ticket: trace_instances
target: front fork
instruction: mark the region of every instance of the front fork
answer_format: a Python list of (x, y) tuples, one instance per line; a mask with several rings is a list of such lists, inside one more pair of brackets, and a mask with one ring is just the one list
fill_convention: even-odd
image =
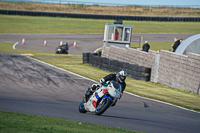
[(117, 98), (114, 98), (112, 103), (111, 106), (114, 106), (118, 100)]

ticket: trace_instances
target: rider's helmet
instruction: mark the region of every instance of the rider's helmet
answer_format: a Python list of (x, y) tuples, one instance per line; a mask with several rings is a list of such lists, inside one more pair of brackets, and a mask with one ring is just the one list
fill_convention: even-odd
[(123, 83), (126, 79), (127, 74), (126, 71), (123, 70), (119, 70), (116, 75), (116, 78), (118, 82)]

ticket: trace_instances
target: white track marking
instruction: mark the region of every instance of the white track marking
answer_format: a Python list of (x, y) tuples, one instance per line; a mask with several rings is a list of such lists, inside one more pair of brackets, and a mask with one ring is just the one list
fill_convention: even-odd
[(17, 49), (14, 47), (19, 43), (17, 42), (13, 45), (13, 49)]

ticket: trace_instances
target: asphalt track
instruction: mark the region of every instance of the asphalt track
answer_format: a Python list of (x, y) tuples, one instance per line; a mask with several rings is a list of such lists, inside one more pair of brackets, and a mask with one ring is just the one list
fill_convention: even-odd
[[(19, 42), (17, 43), (21, 44), (16, 46), (17, 49), (25, 49), (34, 50), (55, 52), (57, 46), (58, 47), (62, 39), (63, 43), (68, 42), (69, 46), (69, 54), (71, 54), (82, 55), (83, 51), (84, 53), (89, 52), (93, 52), (97, 49), (103, 46), (103, 34), (0, 34), (0, 42), (10, 42), (14, 43)], [(149, 41), (151, 46), (151, 42), (174, 41), (173, 40), (174, 37), (185, 39), (194, 34), (133, 34), (132, 37), (132, 42), (135, 43), (139, 42), (140, 37), (142, 36), (144, 41), (147, 40)], [(21, 45), (22, 43), (22, 38), (25, 38), (25, 45)], [(46, 40), (47, 44), (46, 48), (44, 45), (44, 40)], [(76, 41), (76, 48), (73, 47), (74, 41)]]
[[(80, 122), (91, 123), (131, 130), (152, 133), (199, 133), (200, 129), (199, 122), (200, 124), (200, 113), (195, 112), (179, 108), (174, 106), (138, 97), (125, 93), (116, 106), (109, 108), (102, 116), (96, 116), (91, 113), (82, 114), (78, 112), (78, 107), (86, 88), (95, 82), (55, 67), (49, 65), (19, 54), (0, 53), (0, 106), (0, 110), (4, 110), (16, 112), (61, 118)], [(28, 41), (24, 46), (20, 43), (15, 47), (18, 48), (41, 50), (48, 47), (48, 43), (46, 47), (42, 45), (37, 44), (37, 40), (32, 39), (29, 44)], [(0, 35), (0, 41), (5, 40), (11, 42), (16, 42), (17, 39), (21, 41), (21, 37), (25, 35)], [(74, 51), (77, 52), (84, 51), (85, 48), (81, 47), (81, 45), (85, 41), (77, 43), (77, 47), (79, 43), (80, 43), (80, 49)], [(88, 38), (92, 35), (87, 35), (90, 36), (86, 38), (84, 47), (88, 45)], [(88, 52), (92, 52), (97, 46), (93, 47), (89, 48)], [(44, 35), (33, 35), (33, 37), (38, 36), (42, 37)], [(31, 34), (26, 36), (31, 40)], [(50, 40), (54, 36), (49, 35)], [(53, 40), (56, 42), (57, 38)], [(82, 35), (86, 37), (86, 34)], [(56, 47), (59, 44), (55, 44)], [(30, 45), (31, 48), (27, 47)], [(96, 41), (90, 40), (92, 42)]]

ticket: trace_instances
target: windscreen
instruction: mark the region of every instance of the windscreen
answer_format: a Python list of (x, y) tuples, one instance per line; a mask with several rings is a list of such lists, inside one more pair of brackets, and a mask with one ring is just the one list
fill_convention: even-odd
[(111, 82), (115, 88), (116, 89), (121, 92), (121, 86), (118, 82), (114, 81), (111, 81)]

